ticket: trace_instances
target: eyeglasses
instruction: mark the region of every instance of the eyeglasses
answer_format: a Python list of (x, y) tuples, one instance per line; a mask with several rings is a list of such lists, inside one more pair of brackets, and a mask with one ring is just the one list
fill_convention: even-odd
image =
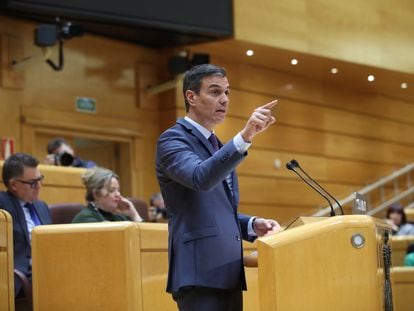
[(29, 181), (19, 180), (21, 179), (14, 179), (17, 181), (21, 183), (26, 184), (30, 186), (30, 188), (35, 189), (38, 184), (42, 184), (44, 179), (44, 177), (42, 174), (39, 178)]

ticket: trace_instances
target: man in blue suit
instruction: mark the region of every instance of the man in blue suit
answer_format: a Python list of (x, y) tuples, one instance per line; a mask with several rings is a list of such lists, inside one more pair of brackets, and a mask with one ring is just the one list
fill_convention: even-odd
[(258, 236), (275, 232), (280, 228), (277, 221), (243, 215), (238, 213), (239, 190), (235, 168), (247, 155), (247, 151), (254, 136), (264, 131), (276, 121), (271, 112), (276, 100), (255, 109), (242, 130), (231, 140), (222, 146), (214, 134), (214, 127), (224, 121), (229, 106), (229, 85), (224, 68), (206, 64), (193, 67), (184, 74), (183, 89), (187, 115), (160, 136), (157, 147), (156, 172), (169, 217), (169, 268), (167, 286), (167, 291), (171, 292), (180, 310), (215, 310), (242, 310), (242, 290), (246, 290), (246, 285), (242, 255), (242, 239), (252, 241)]
[[(2, 178), (7, 190), (6, 192), (0, 192), (0, 208), (5, 210), (11, 214), (13, 222), (14, 260), (14, 268), (24, 273), (31, 281), (31, 234), (32, 230), (36, 225), (47, 224), (51, 223), (50, 213), (47, 205), (43, 202), (38, 200), (43, 178), (37, 167), (40, 162), (30, 155), (22, 153), (17, 153), (7, 158), (3, 165)], [(22, 286), (19, 281), (15, 277), (15, 295), (18, 296)]]

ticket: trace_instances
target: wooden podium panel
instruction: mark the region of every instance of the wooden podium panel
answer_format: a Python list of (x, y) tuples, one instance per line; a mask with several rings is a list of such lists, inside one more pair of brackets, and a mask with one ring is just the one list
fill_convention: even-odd
[(13, 238), (12, 219), (9, 213), (4, 210), (0, 210), (0, 311), (15, 311), (14, 298), (14, 276), (13, 269)]
[[(391, 292), (385, 290), (385, 276), (390, 274), (389, 268), (384, 270), (383, 244), (389, 243), (384, 248), (389, 249), (390, 227), (383, 222), (367, 216), (356, 215), (354, 216), (340, 216), (327, 218), (320, 221), (302, 225), (269, 237), (262, 238), (258, 243), (259, 282), (260, 310), (294, 311), (298, 310), (316, 311), (327, 310), (362, 310), (366, 311), (389, 310), (385, 306), (385, 292), (387, 292), (387, 300), (391, 302)], [(389, 267), (390, 257), (388, 252), (386, 266)], [(357, 242), (364, 242), (360, 246)], [(388, 276), (387, 283), (391, 280)]]

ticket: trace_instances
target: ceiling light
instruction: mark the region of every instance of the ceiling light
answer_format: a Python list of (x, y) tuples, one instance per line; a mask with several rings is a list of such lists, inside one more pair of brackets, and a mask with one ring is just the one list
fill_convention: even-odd
[(337, 74), (338, 73), (338, 69), (334, 67), (332, 68), (331, 69), (331, 73), (333, 74)]
[(250, 49), (246, 51), (246, 55), (249, 56), (249, 57), (254, 55), (254, 51)]
[(371, 74), (370, 76), (369, 74), (367, 78), (369, 82), (373, 82), (375, 80), (375, 76)]
[(401, 83), (401, 88), (404, 89), (408, 88), (408, 84), (406, 82), (402, 82), (404, 83)]
[(296, 59), (292, 59), (291, 62), (292, 65), (297, 65), (298, 64), (298, 60)]

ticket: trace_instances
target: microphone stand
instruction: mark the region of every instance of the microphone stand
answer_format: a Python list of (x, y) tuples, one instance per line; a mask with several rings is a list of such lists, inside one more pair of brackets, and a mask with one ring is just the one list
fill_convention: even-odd
[[(293, 167), (297, 167), (304, 173), (307, 178), (315, 184), (331, 198), (333, 199), (338, 206), (340, 210), (342, 215), (344, 215), (343, 209), (341, 205), (334, 196), (333, 196), (323, 187), (315, 180), (306, 173), (295, 159), (293, 159), (289, 162), (291, 163)], [(332, 206), (331, 207), (332, 209)]]
[(331, 202), (326, 195), (311, 183), (306, 180), (296, 169), (295, 171), (295, 166), (290, 162), (289, 161), (286, 165), (286, 167), (296, 173), (299, 177), (301, 179), (308, 185), (322, 196), (328, 203), (331, 209), (330, 216), (336, 216), (334, 209)]

